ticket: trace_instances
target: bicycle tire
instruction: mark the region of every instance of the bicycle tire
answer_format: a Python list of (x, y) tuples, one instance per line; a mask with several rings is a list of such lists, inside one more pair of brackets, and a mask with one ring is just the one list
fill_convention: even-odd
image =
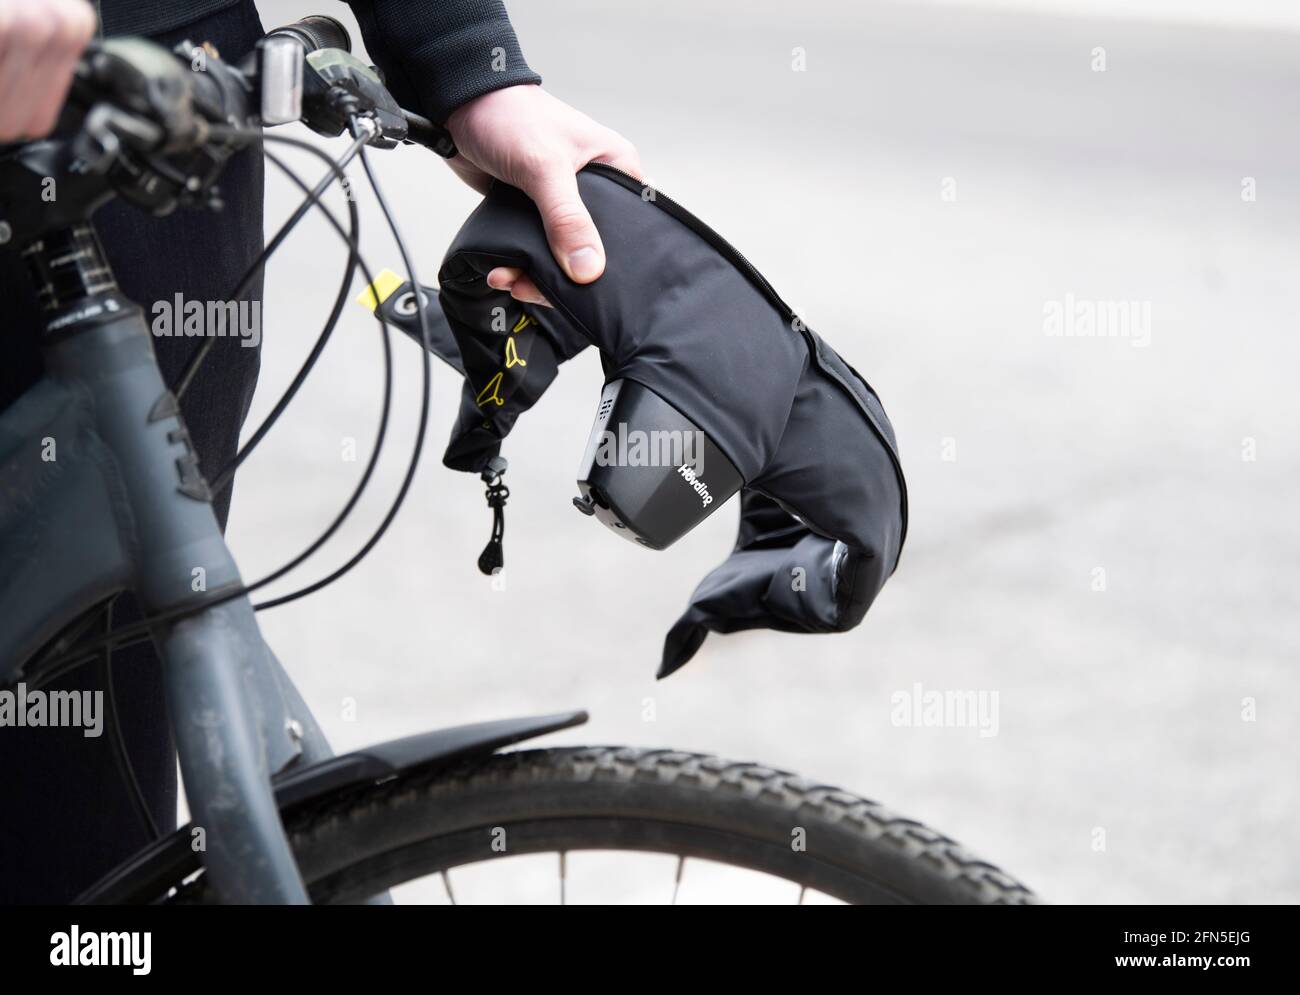
[[(379, 784), (341, 792), (285, 813), (285, 826), (314, 902), (328, 904), (357, 902), (413, 879), (500, 856), (492, 848), (492, 832), (505, 829), (509, 854), (609, 849), (674, 853), (767, 872), (853, 904), (1032, 904), (1037, 900), (1029, 888), (940, 833), (859, 796), (776, 769), (686, 752), (618, 747), (580, 747), (502, 753), (438, 771), (410, 773)], [(172, 900), (203, 903), (213, 900), (200, 875)], [(804, 849), (791, 844), (800, 829)]]

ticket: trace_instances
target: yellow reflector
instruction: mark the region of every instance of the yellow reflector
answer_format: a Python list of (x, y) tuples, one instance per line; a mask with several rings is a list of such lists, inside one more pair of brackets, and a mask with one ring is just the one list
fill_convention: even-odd
[(381, 304), (397, 289), (407, 281), (391, 270), (385, 268), (375, 279), (356, 299), (357, 303), (373, 311)]

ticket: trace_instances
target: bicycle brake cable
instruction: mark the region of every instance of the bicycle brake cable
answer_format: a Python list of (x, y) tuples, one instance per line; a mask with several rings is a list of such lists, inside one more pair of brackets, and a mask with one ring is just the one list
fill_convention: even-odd
[[(331, 169), (317, 184), (279, 229), (246, 270), (227, 300), (238, 300), (264, 268), (268, 260), (312, 207), (319, 203), (321, 195), (337, 180), (346, 178), (342, 172), (364, 143), (364, 139), (357, 139), (336, 162), (331, 159)], [(198, 371), (214, 346), (216, 340), (210, 336), (200, 341), (186, 362), (172, 390), (178, 400), (183, 397)], [(283, 141), (304, 145), (309, 144), (286, 136), (269, 136), (253, 129), (224, 126), (212, 126), (211, 133), (217, 137), (233, 137)]]
[[(320, 590), (346, 574), (366, 557), (386, 532), (403, 504), (417, 469), (427, 429), (431, 394), (431, 368), (432, 338), (427, 316), (423, 308), (417, 308), (422, 348), (422, 387), (420, 415), (413, 451), (397, 494), (384, 517), (370, 537), (349, 560), (321, 579), (301, 589), (253, 606), (258, 611), (288, 603)], [(359, 151), (360, 162), (394, 239), (412, 287), (419, 288), (410, 254), (370, 164), (363, 146)], [(354, 134), (360, 133), (363, 120), (354, 116), (350, 121)]]
[[(269, 601), (253, 605), (255, 611), (288, 603), (324, 588), (350, 571), (370, 552), (386, 532), (403, 504), (417, 469), (427, 429), (431, 392), (431, 365), (432, 337), (424, 309), (417, 309), (422, 345), (422, 392), (420, 417), (413, 451), (397, 495), (375, 532), (351, 558), (333, 572), (306, 587)], [(155, 625), (180, 619), (242, 596), (287, 572), (289, 565), (251, 585), (233, 589), (205, 600), (201, 604), (181, 606), (161, 613), (94, 640), (79, 650), (68, 650), (68, 660), (55, 659), (35, 686), (43, 686), (63, 673), (93, 659), (102, 648), (145, 640)], [(396, 243), (412, 286), (418, 286), (411, 257), (364, 151), (366, 134), (357, 134), (348, 154), (359, 154), (365, 173)], [(289, 137), (257, 134), (258, 138), (297, 145), (324, 159), (337, 177), (342, 175), (342, 157), (338, 163), (309, 143)], [(373, 285), (373, 279), (354, 239), (349, 241), (350, 249), (356, 250), (360, 264)], [(242, 134), (245, 129), (219, 128), (214, 133)], [(385, 326), (385, 342), (387, 346), (387, 324), (376, 308), (376, 313)], [(360, 121), (353, 118), (354, 133), (360, 132)], [(318, 204), (318, 194), (306, 206)], [(276, 237), (282, 242), (280, 235), (287, 233), (283, 227)], [(306, 555), (296, 558), (292, 565), (300, 562)], [(330, 532), (340, 524), (337, 519)], [(295, 225), (300, 219), (290, 218)]]
[[(272, 572), (245, 586), (242, 593), (251, 594), (287, 574), (319, 550), (337, 531), (355, 508), (372, 477), (384, 445), (391, 412), (393, 367), (388, 323), (380, 312), (375, 311), (381, 329), (385, 378), (380, 423), (371, 455), (361, 477), (348, 500), (330, 525), (298, 555)], [(347, 293), (346, 283), (337, 296), (330, 318), (294, 381), (281, 397), (272, 412), (233, 461), (222, 470), (212, 488), (214, 495), (228, 485), (234, 471), (266, 434), (288, 405), (315, 363), (338, 321)], [(350, 282), (352, 257), (360, 265), (368, 285), (374, 286), (375, 277), (359, 251), (356, 240), (345, 235), (331, 212), (318, 203), (318, 207), (338, 233), (349, 243), (349, 272), (345, 282)], [(301, 189), (306, 190), (306, 184), (276, 156), (263, 151)], [(304, 144), (286, 136), (252, 134), (265, 140)], [(336, 575), (326, 580), (326, 584), (346, 572), (368, 551), (368, 547)], [(349, 197), (348, 206), (355, 233), (358, 228), (355, 202)], [(341, 167), (360, 146), (355, 142), (336, 163)], [(272, 602), (254, 606), (255, 610), (284, 602), (282, 598)], [(287, 596), (289, 600), (309, 591)]]
[[(349, 247), (349, 255), (342, 282), (329, 316), (313, 347), (291, 383), (278, 400), (271, 411), (248, 440), (209, 483), (209, 490), (214, 498), (221, 494), (233, 479), (234, 474), (266, 436), (300, 389), (332, 335), (348, 298), (359, 258), (355, 250)], [(306, 186), (285, 163), (268, 150), (264, 150), (264, 156), (308, 193)], [(355, 238), (358, 228), (355, 203), (349, 197), (350, 227)], [(336, 218), (326, 209), (327, 216), (336, 230), (342, 232)]]
[[(42, 661), (24, 669), (41, 675), (30, 685), (34, 688), (43, 687), (70, 671), (95, 660), (104, 648), (120, 648), (150, 639), (153, 626), (178, 620), (247, 594), (254, 588), (269, 583), (300, 562), (309, 552), (250, 586), (243, 586), (216, 594), (200, 603), (177, 606), (86, 641), (79, 646), (70, 646), (61, 639)], [(287, 136), (265, 135), (259, 132), (247, 133), (245, 129), (221, 128), (230, 135), (275, 141), (299, 147), (325, 162), (338, 179), (344, 177), (342, 165), (312, 143)], [(349, 260), (354, 253), (366, 279), (373, 284), (374, 277), (359, 247), (359, 220), (352, 234), (345, 233), (329, 211), (317, 199), (312, 203), (324, 212), (349, 248)], [(389, 347), (387, 321), (377, 308), (376, 315), (382, 326), (385, 357), (385, 413), (381, 421), (380, 440), (387, 423), (387, 403), (391, 390), (391, 356)], [(378, 458), (377, 451), (372, 456), (365, 472), (349, 503), (349, 510), (359, 497)], [(327, 532), (326, 537), (341, 524), (341, 515)], [(313, 542), (310, 551), (314, 551), (325, 538)], [(298, 178), (299, 187), (306, 187)]]
[[(250, 593), (267, 585), (295, 568), (318, 550), (341, 526), (356, 506), (372, 477), (385, 442), (387, 429), (390, 420), (393, 384), (393, 365), (389, 327), (382, 315), (377, 313), (380, 326), (384, 365), (384, 383), (380, 422), (371, 454), (363, 473), (348, 500), (332, 522), (309, 546), (287, 563), (247, 586), (246, 592)], [(375, 279), (368, 266), (358, 256), (367, 284), (373, 286)]]

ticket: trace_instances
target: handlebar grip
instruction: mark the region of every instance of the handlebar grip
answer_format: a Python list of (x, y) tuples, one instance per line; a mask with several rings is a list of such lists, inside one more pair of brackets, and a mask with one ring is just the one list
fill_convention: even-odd
[(409, 140), (430, 149), (445, 158), (453, 158), (459, 153), (450, 132), (419, 114), (403, 109), (402, 113), (407, 123)]
[(335, 48), (350, 52), (351, 48), (349, 35), (344, 25), (334, 18), (323, 15), (312, 15), (286, 26), (280, 27), (268, 32), (268, 36), (286, 35), (295, 38), (302, 46), (307, 54), (324, 48)]

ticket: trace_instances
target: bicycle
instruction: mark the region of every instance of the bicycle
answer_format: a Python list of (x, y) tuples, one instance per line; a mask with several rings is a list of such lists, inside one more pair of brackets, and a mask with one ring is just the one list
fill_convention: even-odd
[[(691, 860), (775, 874), (800, 903), (812, 891), (846, 902), (1028, 903), (1031, 891), (944, 836), (858, 796), (770, 768), (684, 752), (613, 747), (501, 750), (587, 720), (582, 711), (441, 729), (334, 757), (308, 707), (260, 635), (254, 612), (319, 590), (361, 561), (397, 514), (415, 472), (428, 418), (432, 338), (445, 333), (433, 308), (416, 307), (424, 368), (420, 427), (403, 482), (380, 526), (343, 568), (292, 594), (254, 605), (249, 595), (297, 566), (333, 535), (369, 481), (387, 426), (388, 401), (374, 451), (344, 511), (302, 555), (255, 584), (242, 581), (209, 503), (286, 408), (329, 339), (358, 268), (373, 288), (375, 279), (358, 248), (358, 214), (350, 198), (346, 229), (320, 198), (359, 159), (399, 249), (411, 288), (421, 286), (365, 150), (417, 143), (448, 157), (456, 152), (446, 131), (397, 105), (375, 72), (351, 54), (347, 32), (334, 20), (315, 16), (272, 32), (237, 66), (188, 41), (170, 52), (141, 39), (110, 40), (91, 47), (80, 62), (62, 125), (53, 138), (0, 150), (0, 244), (23, 253), (45, 309), (45, 377), (0, 416), (0, 546), (7, 569), (0, 585), (0, 687), (39, 688), (81, 666), (110, 659), (114, 649), (151, 638), (160, 656), (192, 823), (151, 843), (80, 896), (81, 903), (232, 903), (383, 902), (390, 887), (437, 874), (455, 903), (451, 872), (481, 862), (543, 852), (558, 854), (559, 898), (564, 901), (567, 855), (579, 851), (650, 852), (675, 856), (673, 899)], [(230, 465), (209, 478), (198, 466), (176, 403), (211, 344), (199, 345), (175, 386), (163, 383), (141, 309), (118, 292), (91, 217), (113, 195), (152, 211), (218, 207), (215, 183), (229, 157), (270, 141), (298, 146), (328, 163), (328, 173), (310, 189), (267, 150), (307, 196), (266, 247), (247, 280), (310, 209), (319, 209), (348, 246), (348, 261), (334, 309), (299, 375)], [(301, 120), (320, 134), (351, 136), (347, 150), (334, 160), (313, 145), (262, 128)], [(115, 629), (111, 605), (125, 591), (135, 595), (146, 617)], [(57, 202), (43, 201), (38, 185), (49, 176), (60, 184)], [(57, 463), (42, 462), (39, 442), (59, 439)], [(390, 382), (391, 360), (384, 309), (377, 308)], [(206, 573), (203, 591), (191, 585), (197, 565)], [(125, 761), (126, 790), (139, 793)], [(207, 846), (191, 846), (200, 827)]]

